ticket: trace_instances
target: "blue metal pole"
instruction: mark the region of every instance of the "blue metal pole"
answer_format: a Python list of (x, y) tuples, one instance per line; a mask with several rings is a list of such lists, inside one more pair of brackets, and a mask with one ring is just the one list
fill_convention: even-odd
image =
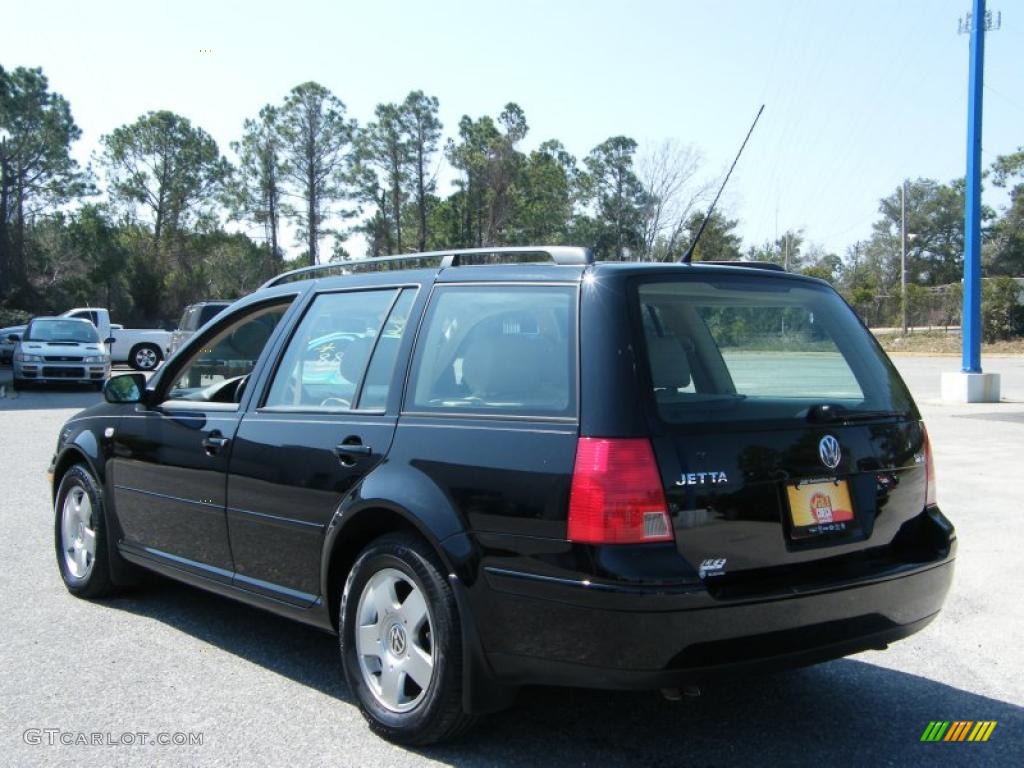
[(965, 238), (962, 337), (963, 348), (962, 371), (968, 373), (981, 373), (981, 170), (983, 73), (984, 68), (985, 0), (973, 0), (970, 36), (970, 50), (965, 203)]

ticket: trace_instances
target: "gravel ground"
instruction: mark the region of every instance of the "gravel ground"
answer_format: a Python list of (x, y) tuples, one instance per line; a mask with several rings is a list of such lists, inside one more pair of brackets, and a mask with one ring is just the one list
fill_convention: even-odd
[[(936, 453), (940, 503), (959, 528), (960, 551), (955, 582), (944, 612), (927, 630), (890, 648), (794, 672), (754, 679), (671, 704), (654, 695), (551, 689), (525, 690), (514, 710), (489, 718), (462, 742), (441, 748), (407, 751), (370, 735), (342, 681), (333, 637), (187, 587), (160, 582), (98, 604), (74, 599), (63, 589), (53, 560), (52, 521), (45, 471), (61, 422), (99, 396), (80, 392), (33, 392), (0, 399), (1, 556), (8, 573), (0, 584), (4, 622), (0, 659), (0, 764), (7, 765), (405, 765), (575, 765), (624, 766), (806, 764), (908, 765), (912, 764), (1019, 765), (1024, 751), (1024, 618), (1020, 482), (1024, 436), (1024, 357), (994, 359), (990, 369), (1002, 372), (1004, 403), (968, 406), (937, 404), (940, 371), (958, 368), (956, 358), (897, 358), (926, 416)], [(930, 720), (998, 720), (989, 743), (923, 744), (918, 740)], [(136, 741), (128, 745), (46, 745), (47, 736), (26, 729), (55, 729)], [(160, 734), (199, 733), (201, 745), (145, 744)], [(9, 381), (10, 368), (0, 369), (0, 388)]]

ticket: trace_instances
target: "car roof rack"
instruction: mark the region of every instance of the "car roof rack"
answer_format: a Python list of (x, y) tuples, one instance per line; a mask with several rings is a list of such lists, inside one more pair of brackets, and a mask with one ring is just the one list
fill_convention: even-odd
[(691, 262), (694, 265), (707, 265), (726, 266), (741, 267), (774, 271), (786, 271), (783, 266), (770, 262), (735, 260), (710, 260), (704, 261)]
[[(529, 256), (545, 256), (547, 260), (559, 265), (589, 265), (595, 261), (591, 249), (577, 246), (515, 246), (432, 251), (334, 262), (300, 268), (283, 273), (267, 281), (260, 288), (267, 288), (292, 280), (311, 277), (318, 273), (335, 271), (343, 275), (364, 271), (384, 271), (433, 267), (445, 268), (471, 264), (522, 263), (529, 261)], [(515, 256), (528, 258), (516, 260)]]

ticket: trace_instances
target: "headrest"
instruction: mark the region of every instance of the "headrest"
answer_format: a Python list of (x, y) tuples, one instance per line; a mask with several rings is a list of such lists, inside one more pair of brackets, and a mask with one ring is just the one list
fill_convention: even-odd
[[(493, 335), (482, 335), (471, 341), (465, 351), (462, 368), (462, 380), (473, 394), (492, 400), (518, 400), (523, 396), (536, 392), (542, 381), (549, 378), (556, 363), (550, 341), (538, 335), (512, 332)], [(516, 327), (514, 321), (506, 321), (503, 325), (507, 331)]]
[(688, 346), (675, 336), (657, 336), (647, 335), (647, 342), (653, 386), (657, 388), (676, 389), (688, 387), (691, 380), (691, 373), (687, 351)]

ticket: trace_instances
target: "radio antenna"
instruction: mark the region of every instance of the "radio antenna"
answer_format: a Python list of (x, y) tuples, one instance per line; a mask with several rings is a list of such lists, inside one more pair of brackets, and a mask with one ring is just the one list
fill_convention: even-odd
[(683, 263), (691, 263), (692, 257), (697, 244), (737, 163), (764, 109), (764, 104), (762, 104), (756, 115), (744, 140), (726, 175), (693, 240), (689, 247), (680, 261)]

